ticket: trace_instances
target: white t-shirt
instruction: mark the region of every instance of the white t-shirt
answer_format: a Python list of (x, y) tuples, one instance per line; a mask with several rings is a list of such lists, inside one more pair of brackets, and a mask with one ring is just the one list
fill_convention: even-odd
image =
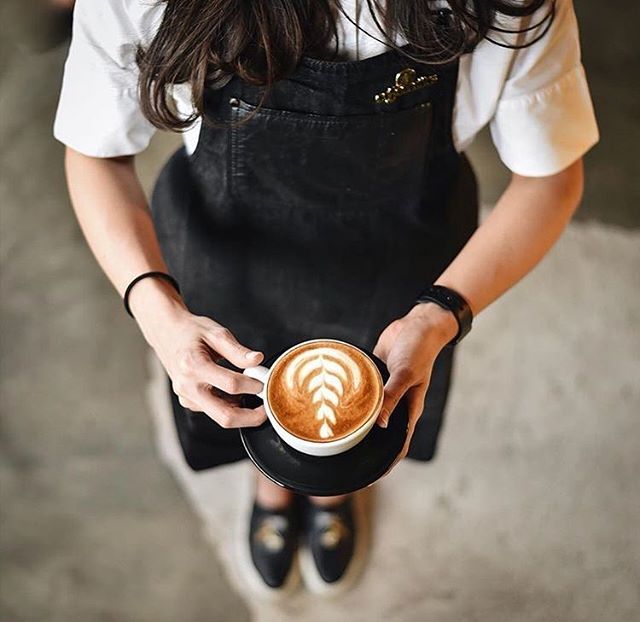
[[(492, 138), (501, 159), (509, 169), (522, 175), (541, 176), (557, 173), (582, 155), (600, 139), (580, 53), (579, 36), (572, 0), (556, 0), (556, 14), (552, 26), (542, 38), (531, 46), (514, 50), (483, 40), (474, 50), (460, 59), (452, 132), (456, 149), (461, 152), (468, 147), (480, 129), (489, 124)], [(76, 0), (72, 39), (65, 67), (61, 92), (54, 124), (54, 135), (59, 141), (84, 154), (97, 157), (109, 157), (139, 153), (145, 149), (156, 130), (141, 113), (137, 95), (137, 69), (135, 58), (137, 44), (149, 44), (160, 22), (166, 4), (142, 0)], [(367, 3), (343, 0), (342, 9), (372, 36), (365, 35), (341, 14), (338, 24), (341, 58), (360, 59), (384, 52), (390, 48), (376, 39), (384, 39), (367, 10)], [(190, 88), (181, 84), (173, 89), (178, 108), (187, 114), (191, 109)], [(501, 24), (512, 28), (536, 24), (549, 11), (546, 3), (526, 22), (513, 18)], [(194, 152), (201, 124), (199, 119), (183, 134), (187, 152)], [(493, 32), (490, 38), (516, 43), (514, 36)], [(525, 39), (542, 31), (538, 27), (525, 35)], [(395, 45), (402, 45), (407, 41), (399, 36)]]

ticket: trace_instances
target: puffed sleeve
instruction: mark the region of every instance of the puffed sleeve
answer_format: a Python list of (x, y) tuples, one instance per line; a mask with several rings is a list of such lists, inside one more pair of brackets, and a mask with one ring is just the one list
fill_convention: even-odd
[(511, 171), (526, 176), (545, 176), (561, 171), (589, 150), (600, 138), (584, 68), (581, 62), (578, 26), (571, 0), (556, 0), (556, 14), (551, 26), (545, 35), (532, 45), (516, 51), (490, 126), (492, 138), (501, 159)]
[(141, 113), (137, 92), (138, 69), (135, 60), (137, 45), (145, 38), (140, 29), (145, 19), (149, 27), (153, 16), (133, 11), (131, 0), (76, 0), (73, 17), (72, 39), (65, 65), (61, 89), (53, 129), (54, 138), (83, 154), (98, 157), (110, 157), (135, 154), (145, 149), (156, 129)]

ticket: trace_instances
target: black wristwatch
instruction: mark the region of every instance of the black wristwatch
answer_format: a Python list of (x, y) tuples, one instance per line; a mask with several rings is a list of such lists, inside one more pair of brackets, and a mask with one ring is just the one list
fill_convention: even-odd
[(451, 346), (457, 344), (470, 330), (472, 325), (473, 315), (469, 305), (465, 298), (455, 291), (447, 287), (439, 285), (431, 285), (417, 297), (416, 303), (433, 302), (453, 313), (458, 323), (458, 334), (446, 345)]

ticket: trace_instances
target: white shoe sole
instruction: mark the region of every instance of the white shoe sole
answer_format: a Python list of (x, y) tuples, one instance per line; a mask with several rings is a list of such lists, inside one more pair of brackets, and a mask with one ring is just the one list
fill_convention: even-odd
[(301, 572), (305, 585), (312, 593), (330, 598), (342, 594), (351, 588), (362, 573), (368, 555), (370, 535), (370, 528), (369, 519), (365, 496), (366, 490), (358, 490), (353, 493), (353, 515), (355, 527), (355, 538), (353, 555), (345, 571), (340, 579), (334, 582), (326, 582), (319, 573), (312, 555), (311, 551), (302, 537), (298, 552)]
[(281, 600), (293, 594), (301, 583), (301, 575), (299, 566), (298, 553), (294, 553), (290, 570), (284, 583), (278, 587), (272, 587), (265, 583), (253, 562), (251, 556), (249, 539), (250, 519), (254, 496), (254, 492), (248, 482), (245, 482), (245, 490), (234, 525), (233, 535), (234, 545), (233, 569), (237, 588), (251, 596), (258, 596), (270, 601), (276, 601)]

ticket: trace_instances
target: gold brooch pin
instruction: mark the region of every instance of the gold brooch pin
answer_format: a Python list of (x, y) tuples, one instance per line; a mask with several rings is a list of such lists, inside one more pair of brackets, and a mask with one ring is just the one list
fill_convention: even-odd
[(410, 68), (405, 68), (396, 74), (395, 79), (395, 84), (389, 87), (384, 91), (375, 95), (374, 99), (376, 103), (392, 103), (398, 97), (424, 87), (436, 83), (438, 78), (437, 74), (433, 74), (416, 77), (416, 73), (414, 69)]

